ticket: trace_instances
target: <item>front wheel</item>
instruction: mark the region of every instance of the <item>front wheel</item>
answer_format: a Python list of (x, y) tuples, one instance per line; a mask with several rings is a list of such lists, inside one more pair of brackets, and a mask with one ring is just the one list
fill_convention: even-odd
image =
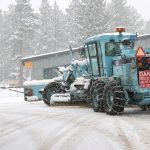
[(103, 98), (104, 100), (104, 108), (106, 113), (110, 115), (117, 115), (121, 114), (124, 110), (126, 100), (125, 99), (125, 94), (123, 90), (123, 87), (119, 84), (120, 83), (116, 81), (112, 81), (110, 82), (105, 86)]
[(104, 112), (103, 97), (104, 86), (105, 84), (103, 81), (97, 80), (92, 83), (91, 92), (91, 99), (92, 107), (94, 111), (95, 112), (99, 112), (97, 111)]
[(59, 93), (64, 92), (62, 87), (61, 84), (62, 83), (56, 82), (52, 82), (50, 83), (44, 88), (43, 95), (43, 100), (46, 105), (50, 106), (51, 96), (56, 93)]

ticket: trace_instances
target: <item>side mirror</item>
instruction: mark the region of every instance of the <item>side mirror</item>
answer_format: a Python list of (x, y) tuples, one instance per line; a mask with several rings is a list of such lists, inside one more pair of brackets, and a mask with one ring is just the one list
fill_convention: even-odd
[(82, 47), (80, 51), (80, 56), (81, 58), (85, 58), (86, 56), (86, 52), (84, 47)]
[(122, 41), (122, 45), (128, 46), (131, 45), (131, 41), (129, 39), (125, 39)]

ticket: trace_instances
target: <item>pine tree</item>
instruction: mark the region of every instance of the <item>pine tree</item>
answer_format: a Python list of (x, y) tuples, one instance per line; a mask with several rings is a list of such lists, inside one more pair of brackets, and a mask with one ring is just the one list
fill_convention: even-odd
[(150, 20), (146, 21), (145, 20), (144, 25), (141, 31), (140, 30), (140, 34), (150, 34), (150, 21), (148, 21)]
[(53, 8), (53, 31), (54, 47), (54, 51), (61, 50), (65, 48), (66, 48), (67, 43), (67, 39), (65, 30), (66, 18), (62, 11), (57, 4), (55, 0)]
[(1, 28), (0, 26), (1, 30), (1, 45), (0, 43), (1, 51), (1, 57), (2, 67), (1, 69), (3, 73), (2, 75), (2, 79), (4, 80), (8, 79), (8, 77), (13, 70), (15, 66), (11, 66), (13, 65), (12, 62), (12, 56), (14, 48), (14, 46), (12, 42), (11, 41), (11, 37), (13, 30), (13, 26), (11, 25), (13, 18), (13, 7), (14, 9), (13, 5), (11, 5), (8, 12), (3, 12), (3, 18), (1, 18)]
[(31, 5), (29, 1), (30, 0), (16, 0), (16, 5), (14, 11), (14, 32), (12, 36), (14, 37), (14, 41), (16, 50), (16, 54), (18, 54), (18, 53), (23, 56), (25, 55), (32, 54), (33, 51), (32, 50), (31, 45), (34, 33), (35, 17), (32, 10)]
[(148, 21), (146, 22), (145, 31), (146, 29), (145, 33), (150, 34), (150, 21)]
[(65, 16), (62, 11), (59, 7), (55, 1), (53, 7), (50, 6), (48, 0), (42, 0), (42, 2), (40, 6), (40, 18), (39, 16), (40, 23), (38, 33), (39, 31), (38, 36), (41, 38), (39, 38), (37, 43), (38, 43), (36, 52), (38, 53), (42, 53), (51, 52), (64, 49), (65, 47), (66, 49), (66, 42), (67, 36), (66, 38), (65, 23)]
[(3, 79), (3, 69), (4, 61), (3, 57), (4, 53), (3, 48), (3, 37), (2, 39), (3, 36), (3, 32), (2, 34), (3, 28), (2, 30), (3, 26), (3, 15), (1, 9), (0, 11), (0, 83)]
[[(34, 39), (34, 29), (36, 20), (32, 9), (29, 0), (16, 0), (16, 5), (14, 6), (13, 13), (13, 17), (11, 23), (12, 23), (11, 26), (13, 26), (13, 30), (11, 36), (9, 40), (11, 44), (14, 47), (13, 60), (12, 64), (14, 69), (14, 74), (16, 74), (16, 79), (18, 79), (19, 77), (20, 85), (21, 85), (23, 81), (23, 70), (22, 65), (20, 61), (21, 57), (28, 56), (26, 55), (31, 55), (33, 52), (32, 45), (33, 47), (32, 43)], [(17, 76), (18, 73), (18, 78)]]
[(84, 37), (87, 37), (106, 32), (108, 27), (107, 23), (108, 15), (106, 9), (107, 8), (106, 1), (104, 0), (94, 0), (96, 1), (90, 0), (81, 0), (82, 4), (82, 13), (84, 17), (84, 18), (81, 24), (83, 28), (84, 34), (85, 34)]
[[(2, 30), (3, 24), (3, 17), (1, 9), (0, 11), (0, 49), (3, 49), (2, 48), (2, 34), (3, 28)], [(2, 51), (0, 50), (0, 61), (2, 57), (1, 53), (2, 55)], [(0, 63), (1, 65), (1, 60)]]
[(49, 4), (48, 0), (42, 0), (42, 3), (41, 3), (39, 11), (40, 11), (40, 15), (39, 20), (40, 18), (39, 33), (39, 41), (37, 47), (37, 52), (40, 53), (44, 53), (53, 51), (53, 28), (52, 24), (53, 20), (53, 17), (52, 12), (53, 14), (52, 8)]
[(80, 0), (72, 0), (68, 8), (66, 9), (67, 15), (66, 31), (67, 31), (68, 42), (71, 41), (73, 41), (74, 44), (72, 45), (75, 46), (75, 47), (80, 45), (81, 44), (84, 37), (82, 35), (82, 29), (83, 31), (81, 24), (81, 23), (83, 19), (83, 17), (81, 13), (80, 14), (81, 10), (81, 4)]
[(130, 32), (135, 32), (141, 30), (141, 28), (143, 25), (143, 21), (139, 14), (138, 14), (137, 10), (132, 7), (128, 5), (127, 4), (127, 0), (112, 0), (110, 4), (109, 10), (111, 15), (111, 20), (109, 22), (112, 27), (112, 29), (113, 29), (118, 26), (123, 26)]
[(91, 36), (103, 33), (108, 31), (110, 27), (109, 26), (108, 19), (109, 21), (109, 16), (110, 16), (107, 11), (107, 4), (105, 0), (94, 0), (96, 1), (90, 0), (76, 0), (78, 1), (73, 0), (70, 5), (68, 10), (67, 11), (68, 18), (70, 19), (70, 25), (73, 32), (73, 37), (75, 33), (75, 37), (73, 40), (79, 41), (76, 43), (80, 44), (83, 43), (84, 39)]

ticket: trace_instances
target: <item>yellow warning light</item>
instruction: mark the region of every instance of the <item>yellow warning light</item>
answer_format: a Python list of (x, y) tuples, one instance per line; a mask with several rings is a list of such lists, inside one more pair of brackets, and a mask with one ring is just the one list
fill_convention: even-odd
[(118, 27), (115, 29), (117, 30), (115, 31), (120, 33), (125, 32), (125, 28), (123, 27)]
[(27, 68), (30, 69), (32, 68), (32, 61), (27, 61), (22, 64)]
[(141, 47), (140, 46), (137, 50), (136, 55), (136, 57), (142, 57), (146, 56), (146, 54), (143, 48)]

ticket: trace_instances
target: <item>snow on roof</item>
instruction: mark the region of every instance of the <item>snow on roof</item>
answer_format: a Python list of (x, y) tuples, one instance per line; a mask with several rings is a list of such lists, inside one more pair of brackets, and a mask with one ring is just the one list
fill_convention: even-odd
[(138, 38), (139, 40), (144, 39), (150, 38), (150, 34), (142, 34), (144, 35), (139, 35)]
[(38, 85), (45, 85), (52, 82), (61, 81), (63, 80), (63, 76), (62, 75), (58, 75), (60, 76), (57, 76), (51, 79), (35, 80), (27, 81), (26, 80), (23, 84), (23, 86), (27, 86)]
[(49, 83), (54, 82), (54, 79), (48, 79), (46, 80), (39, 80), (25, 81), (23, 84), (23, 86), (27, 86), (38, 85), (45, 85)]
[[(29, 60), (36, 58), (48, 56), (62, 53), (68, 52), (71, 50), (69, 49), (65, 49), (67, 50), (55, 51), (57, 52), (46, 53), (38, 55), (36, 55), (25, 57), (20, 60), (24, 61)], [(73, 48), (73, 51), (79, 50), (81, 47), (76, 47), (78, 48)]]

